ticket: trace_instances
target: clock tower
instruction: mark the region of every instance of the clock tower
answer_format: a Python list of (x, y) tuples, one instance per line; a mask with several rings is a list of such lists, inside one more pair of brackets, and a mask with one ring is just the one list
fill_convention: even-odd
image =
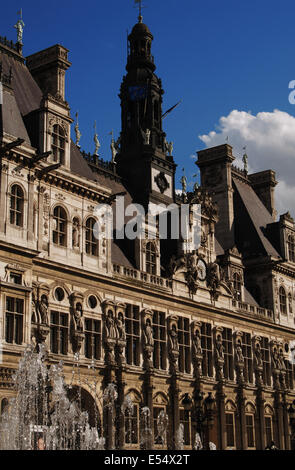
[(134, 202), (141, 204), (147, 209), (149, 203), (159, 204), (157, 203), (171, 204), (174, 200), (174, 179), (176, 166), (172, 156), (172, 144), (168, 144), (162, 128), (162, 99), (163, 91), (161, 81), (154, 72), (156, 68), (151, 51), (153, 36), (148, 28), (142, 21), (142, 16), (140, 15), (137, 22), (128, 38), (127, 74), (123, 79), (120, 92), (122, 128), (120, 139), (120, 150), (116, 157), (117, 171), (133, 198)]

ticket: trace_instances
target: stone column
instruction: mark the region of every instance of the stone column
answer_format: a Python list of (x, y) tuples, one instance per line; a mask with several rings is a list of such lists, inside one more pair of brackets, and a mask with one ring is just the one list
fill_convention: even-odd
[(1, 174), (0, 185), (1, 183), (0, 190), (0, 206), (2, 209), (0, 212), (0, 233), (4, 233), (5, 229), (5, 219), (6, 209), (5, 211), (6, 205), (6, 201), (7, 185), (8, 165), (2, 163), (1, 168)]
[(283, 408), (281, 398), (281, 394), (279, 390), (276, 390), (274, 394), (274, 406), (276, 415), (277, 425), (277, 430), (278, 440), (279, 442), (277, 444), (280, 450), (284, 450), (284, 427), (283, 412)]
[(264, 450), (267, 444), (266, 442), (265, 425), (265, 410), (264, 406), (265, 402), (264, 396), (264, 392), (262, 387), (258, 387), (256, 395), (256, 404), (257, 412), (259, 420), (259, 443), (258, 450)]
[(27, 223), (27, 237), (28, 241), (30, 241), (34, 240), (34, 235), (33, 231), (34, 223), (34, 186), (35, 176), (30, 174), (28, 176), (28, 205), (27, 218), (28, 216)]
[(150, 415), (148, 425), (151, 432), (147, 439), (146, 446), (148, 450), (153, 450), (153, 434), (152, 430), (153, 420), (153, 362), (154, 342), (152, 326), (153, 313), (150, 309), (145, 309), (141, 312), (142, 328), (142, 342), (144, 366), (145, 373), (144, 377), (143, 386), (144, 406), (150, 410)]
[(170, 445), (173, 450), (177, 450), (177, 434), (179, 429), (180, 421), (179, 403), (178, 372), (179, 371), (178, 364), (179, 355), (178, 332), (178, 317), (174, 316), (170, 316), (168, 320), (168, 344), (169, 364), (169, 368), (171, 376), (169, 392), (170, 396), (171, 415), (172, 421), (172, 437)]

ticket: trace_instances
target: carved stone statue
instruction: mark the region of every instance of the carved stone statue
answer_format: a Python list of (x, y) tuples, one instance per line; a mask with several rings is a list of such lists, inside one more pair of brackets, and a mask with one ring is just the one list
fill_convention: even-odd
[(242, 158), (244, 165), (244, 170), (247, 174), (248, 172), (248, 157), (246, 153), (243, 156), (243, 160)]
[(183, 176), (182, 176), (180, 181), (182, 185), (182, 193), (185, 194), (186, 194), (187, 190), (187, 179), (184, 173)]
[(224, 358), (224, 347), (222, 342), (222, 338), (219, 334), (216, 339), (216, 355), (217, 359), (219, 359), (223, 360)]
[(94, 135), (95, 150), (94, 155), (98, 156), (98, 152), (101, 146), (101, 145), (98, 138), (98, 134), (96, 132)]
[(107, 315), (106, 320), (106, 331), (107, 339), (116, 339), (116, 330), (113, 315), (112, 311), (110, 310)]
[(22, 44), (23, 36), (23, 32), (25, 25), (22, 19), (19, 19), (14, 27), (16, 28), (17, 32), (17, 43)]
[(281, 368), (280, 360), (279, 359), (279, 355), (277, 349), (278, 348), (274, 348), (272, 352), (272, 357), (273, 365), (274, 369), (280, 370)]
[(79, 247), (80, 237), (79, 223), (78, 220), (74, 219), (73, 223), (72, 234), (72, 243), (73, 247)]
[(48, 324), (48, 299), (46, 295), (42, 295), (41, 300), (39, 304), (39, 311), (42, 324)]
[(146, 346), (154, 346), (153, 330), (151, 325), (151, 321), (148, 317), (144, 326), (143, 332), (144, 344)]
[(211, 289), (211, 294), (214, 299), (217, 300), (218, 296), (218, 292), (217, 291), (220, 285), (220, 278), (219, 267), (217, 263), (210, 263), (208, 266), (207, 283), (208, 287)]
[(260, 367), (259, 368), (263, 366), (262, 356), (260, 344), (258, 343), (257, 342), (254, 353), (255, 355), (255, 362), (256, 367)]
[(144, 145), (150, 145), (150, 141), (151, 133), (150, 129), (147, 128), (144, 134)]
[(77, 147), (79, 147), (79, 143), (81, 138), (81, 133), (79, 129), (78, 115), (78, 111), (76, 114), (76, 118), (77, 120), (74, 130), (75, 128), (76, 139), (76, 143)]
[(238, 363), (244, 363), (244, 358), (241, 345), (240, 341), (239, 340), (236, 346), (236, 355)]
[(286, 370), (286, 367), (284, 359), (283, 351), (281, 351), (279, 352), (279, 356), (278, 361), (279, 359), (280, 370), (282, 371)]
[(184, 256), (182, 256), (178, 258), (173, 254), (169, 262), (168, 270), (169, 274), (170, 278), (171, 277), (180, 269), (185, 266), (185, 260)]
[(173, 323), (172, 327), (169, 332), (169, 341), (170, 351), (179, 351), (178, 336), (176, 329), (176, 325), (174, 324)]
[(203, 352), (201, 345), (201, 341), (200, 332), (197, 328), (192, 339), (193, 351), (193, 356), (200, 356), (204, 353)]
[(82, 320), (83, 312), (81, 303), (78, 302), (75, 306), (74, 308), (73, 315), (74, 313), (73, 320), (74, 318), (75, 331), (83, 331), (83, 324)]
[(115, 141), (112, 137), (110, 148), (111, 148), (112, 157), (112, 161), (114, 164), (116, 156), (118, 152), (118, 150), (117, 150)]
[(171, 155), (172, 157), (173, 150), (173, 146), (174, 146), (173, 142), (169, 142), (167, 145), (167, 149), (170, 157)]
[(125, 341), (126, 339), (125, 325), (123, 315), (120, 311), (116, 320), (117, 338), (120, 340)]

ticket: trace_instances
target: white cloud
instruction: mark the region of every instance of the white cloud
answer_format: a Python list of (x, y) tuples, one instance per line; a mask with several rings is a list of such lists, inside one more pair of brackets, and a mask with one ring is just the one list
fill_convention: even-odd
[(243, 147), (247, 146), (247, 152), (249, 164), (249, 172), (253, 172), (262, 171), (266, 169), (273, 169), (276, 173), (277, 179), (279, 183), (276, 188), (276, 207), (279, 213), (283, 213), (289, 210), (295, 216), (295, 186), (294, 182), (295, 172), (295, 118), (288, 113), (277, 110), (270, 112), (260, 112), (255, 116), (248, 112), (233, 110), (228, 116), (220, 118), (216, 131), (212, 131), (205, 135), (199, 136), (200, 140), (205, 144), (207, 148), (226, 143), (227, 136), (229, 144), (233, 146), (233, 152), (237, 159), (234, 164), (242, 167), (242, 163), (241, 159), (243, 152)]

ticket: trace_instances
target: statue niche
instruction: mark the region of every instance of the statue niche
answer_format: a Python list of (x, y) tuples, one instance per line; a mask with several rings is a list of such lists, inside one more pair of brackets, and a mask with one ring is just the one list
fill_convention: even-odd
[(73, 351), (74, 353), (78, 353), (80, 351), (84, 338), (83, 311), (83, 305), (82, 307), (83, 299), (83, 295), (79, 293), (74, 293), (70, 296), (71, 312), (71, 339)]

